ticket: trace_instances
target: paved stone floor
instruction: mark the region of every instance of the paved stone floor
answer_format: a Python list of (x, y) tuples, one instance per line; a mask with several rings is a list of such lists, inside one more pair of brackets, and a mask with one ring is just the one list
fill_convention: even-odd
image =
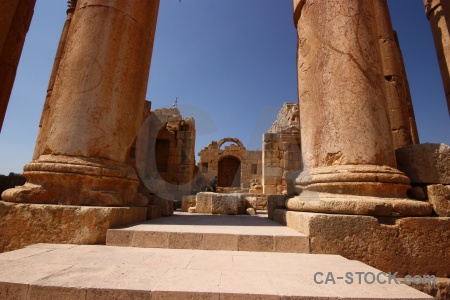
[[(319, 255), (292, 253), (167, 249), (121, 247), (98, 245), (75, 245), (38, 244), (19, 250), (0, 254), (0, 299), (78, 299), (255, 299), (432, 299), (432, 298), (404, 285), (390, 284), (359, 284), (355, 275), (353, 284), (346, 284), (340, 277), (344, 277), (347, 272), (361, 272), (379, 274), (378, 270), (357, 261), (351, 261), (337, 255)], [(320, 284), (314, 283), (314, 276), (318, 271), (325, 274), (316, 278), (325, 281), (327, 274), (333, 274), (336, 285), (331, 282)]]

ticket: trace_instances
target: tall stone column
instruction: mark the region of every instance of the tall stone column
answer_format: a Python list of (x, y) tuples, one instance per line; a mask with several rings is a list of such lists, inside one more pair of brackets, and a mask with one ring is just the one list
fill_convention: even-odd
[(141, 124), (159, 4), (159, 0), (141, 1), (117, 1), (79, 0), (71, 23), (51, 98), (51, 105), (46, 121), (44, 138), (41, 143), (38, 157), (23, 168), (27, 183), (22, 187), (5, 191), (2, 196), (5, 201), (14, 202), (100, 206), (143, 206), (147, 201), (136, 192), (139, 181), (133, 168), (125, 163), (130, 148)]
[(47, 140), (45, 136), (48, 132), (46, 129), (45, 124), (47, 124), (47, 120), (51, 105), (51, 97), (56, 77), (62, 57), (64, 53), (64, 49), (67, 41), (68, 33), (72, 19), (76, 6), (77, 0), (68, 0), (68, 8), (66, 12), (66, 20), (63, 27), (53, 65), (52, 70), (50, 77), (43, 109), (39, 125), (39, 130), (34, 153), (33, 159), (38, 159), (42, 152), (41, 146), (43, 141)]
[(427, 17), (430, 23), (434, 40), (442, 78), (448, 109), (450, 115), (450, 3), (445, 0), (424, 0), (425, 9)]
[[(373, 1), (343, 0), (332, 1), (320, 0), (294, 0), (294, 15), (298, 33), (298, 72), (301, 140), (304, 169), (296, 180), (296, 186), (301, 195), (285, 201), (287, 208), (293, 210), (356, 214), (390, 215), (395, 201), (378, 200), (382, 198), (405, 198), (409, 185), (409, 180), (404, 174), (397, 170), (385, 91), (383, 73)], [(417, 209), (412, 214), (426, 214), (432, 212), (426, 204), (423, 210)], [(401, 214), (410, 213), (408, 209), (400, 210)]]
[(413, 133), (417, 132), (415, 126), (415, 122), (410, 122), (414, 117), (410, 95), (406, 77), (406, 73), (403, 72), (404, 68), (403, 61), (394, 30), (393, 31), (387, 0), (374, 0), (373, 2), (380, 50), (386, 95), (389, 112), (391, 130), (393, 138), (394, 148), (397, 149), (414, 143)]
[(14, 82), (18, 65), (27, 33), (30, 25), (34, 10), (36, 0), (2, 0), (0, 3), (0, 132), (3, 123)]

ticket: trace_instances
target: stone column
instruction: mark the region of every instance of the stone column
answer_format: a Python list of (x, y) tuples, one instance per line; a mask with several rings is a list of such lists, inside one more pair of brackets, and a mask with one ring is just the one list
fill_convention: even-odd
[(14, 82), (18, 65), (22, 51), (26, 35), (30, 25), (34, 10), (36, 0), (2, 0), (0, 3), (0, 86), (0, 132), (3, 123)]
[(56, 77), (62, 57), (64, 53), (64, 49), (67, 41), (68, 33), (70, 26), (77, 2), (77, 0), (68, 0), (68, 8), (66, 12), (66, 20), (64, 24), (63, 28), (59, 42), (53, 65), (52, 70), (50, 77), (43, 109), (39, 125), (39, 130), (34, 153), (33, 159), (38, 159), (42, 152), (41, 146), (46, 139), (45, 135), (49, 132), (46, 129), (44, 124), (47, 124), (47, 120), (51, 105), (51, 97)]
[(27, 182), (25, 186), (5, 191), (2, 196), (5, 201), (14, 202), (101, 206), (143, 206), (147, 201), (136, 192), (139, 181), (133, 168), (126, 163), (127, 154), (139, 129), (143, 112), (147, 84), (159, 4), (159, 0), (143, 1), (117, 1), (79, 0), (72, 20), (51, 98), (51, 107), (47, 118), (39, 158), (35, 159), (23, 168)]
[(450, 28), (450, 3), (445, 0), (424, 0), (426, 14), (431, 26), (432, 32), (434, 38), (437, 55), (440, 67), (440, 70), (444, 87), (448, 109), (450, 115)]
[[(286, 201), (287, 209), (296, 210), (356, 214), (367, 214), (390, 215), (394, 204), (378, 201), (378, 197), (389, 198), (404, 198), (409, 187), (409, 180), (404, 174), (397, 170), (385, 91), (382, 65), (375, 18), (373, 1), (343, 0), (334, 1), (316, 0), (294, 0), (294, 15), (298, 33), (298, 75), (302, 154), (304, 168), (296, 181), (297, 190), (302, 194)], [(432, 212), (426, 204), (423, 210), (417, 209), (413, 214), (426, 214)], [(409, 212), (403, 208), (401, 214)]]
[(390, 119), (390, 123), (394, 146), (395, 149), (404, 147), (413, 143), (413, 133), (418, 129), (410, 127), (415, 125), (415, 121), (410, 123), (410, 119), (414, 117), (411, 100), (408, 96), (410, 95), (405, 72), (403, 73), (404, 68), (401, 53), (397, 41), (395, 33), (393, 29), (388, 7), (387, 0), (374, 0), (373, 2), (378, 36), (383, 70), (384, 82)]

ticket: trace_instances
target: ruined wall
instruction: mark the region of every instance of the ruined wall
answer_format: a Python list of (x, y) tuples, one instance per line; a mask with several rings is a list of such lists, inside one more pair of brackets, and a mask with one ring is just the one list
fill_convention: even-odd
[(242, 174), (241, 178), (242, 182), (242, 187), (247, 188), (253, 189), (252, 193), (262, 193), (262, 151), (246, 151), (242, 163), (241, 170)]
[(277, 119), (267, 133), (263, 134), (262, 178), (263, 194), (279, 194), (288, 192), (288, 184), (287, 179), (289, 179), (291, 174), (297, 172), (302, 168), (300, 142), (299, 115), (298, 105), (292, 102), (288, 102), (283, 105), (278, 115)]
[(138, 141), (137, 157), (138, 171), (142, 181), (149, 190), (151, 194), (147, 196), (151, 205), (155, 198), (169, 200), (181, 200), (182, 196), (190, 194), (192, 188), (192, 182), (195, 175), (195, 123), (194, 119), (189, 117), (183, 118), (177, 108), (164, 108), (151, 111), (149, 117), (144, 123)]
[[(198, 167), (204, 179), (199, 180), (199, 185), (208, 187), (211, 180), (218, 175), (218, 187), (231, 187), (250, 188), (252, 182), (260, 182), (262, 173), (262, 164), (261, 151), (247, 151), (240, 140), (236, 138), (225, 138), (218, 142), (214, 140), (206, 147), (199, 152), (200, 160)], [(222, 145), (228, 142), (235, 143), (224, 147), (221, 149)], [(234, 164), (238, 160), (240, 163), (239, 168), (235, 168)], [(230, 180), (229, 176), (233, 176), (235, 180)]]

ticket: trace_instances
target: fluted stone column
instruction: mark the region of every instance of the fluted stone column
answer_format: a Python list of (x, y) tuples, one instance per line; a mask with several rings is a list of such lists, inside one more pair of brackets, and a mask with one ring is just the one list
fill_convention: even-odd
[(30, 25), (34, 10), (36, 0), (2, 0), (0, 3), (0, 132), (3, 123), (14, 82), (18, 65), (22, 51), (26, 35)]
[(144, 104), (159, 4), (159, 0), (139, 1), (117, 1), (79, 0), (70, 27), (66, 43), (51, 97), (51, 105), (47, 118), (39, 156), (23, 168), (27, 182), (25, 186), (5, 191), (2, 196), (5, 201), (14, 202), (104, 206), (143, 206), (147, 201), (136, 192), (139, 181), (133, 168), (126, 163), (126, 157), (140, 126)]
[(443, 83), (448, 109), (450, 115), (450, 3), (446, 0), (424, 0), (425, 9), (428, 20), (429, 20), (433, 35)]
[[(391, 215), (393, 204), (380, 198), (404, 198), (409, 187), (409, 180), (404, 174), (397, 170), (385, 91), (382, 65), (374, 11), (373, 1), (343, 0), (332, 1), (322, 0), (294, 0), (294, 15), (298, 33), (298, 70), (301, 140), (304, 168), (295, 183), (300, 195), (286, 201), (287, 208), (293, 210), (356, 214)], [(426, 214), (432, 211), (426, 204), (422, 210), (415, 208), (411, 214)], [(411, 213), (407, 207), (402, 208), (400, 214)]]
[(393, 138), (394, 148), (397, 149), (414, 143), (413, 134), (418, 131), (415, 127), (415, 120), (410, 122), (414, 117), (410, 95), (406, 77), (406, 73), (403, 72), (404, 68), (403, 61), (394, 30), (393, 31), (387, 0), (374, 0), (373, 2), (378, 36), (380, 49), (386, 95), (389, 112), (391, 130)]

